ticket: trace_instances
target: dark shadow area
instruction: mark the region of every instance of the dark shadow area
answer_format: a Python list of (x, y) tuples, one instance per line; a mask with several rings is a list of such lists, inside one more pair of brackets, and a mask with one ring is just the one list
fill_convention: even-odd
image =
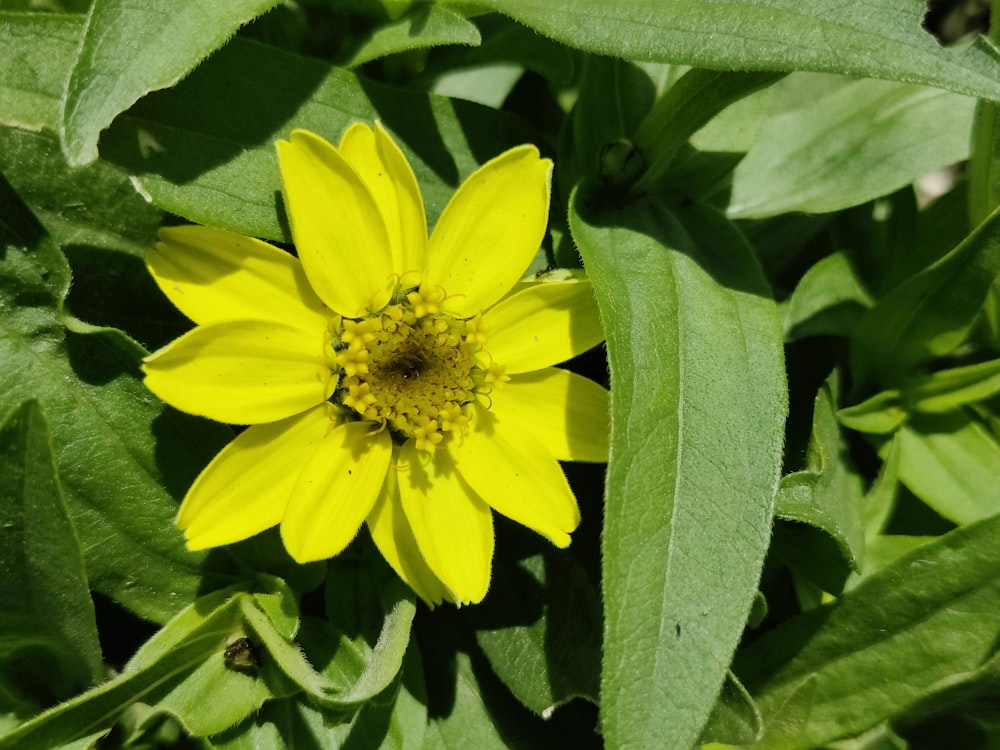
[(82, 334), (67, 330), (65, 334), (65, 345), (69, 363), (79, 380), (89, 385), (99, 386), (105, 385), (122, 376), (126, 376), (138, 379), (142, 377), (140, 367), (143, 354), (142, 349), (116, 331), (110, 330), (103, 330)]
[(46, 234), (43, 227), (1, 172), (0, 175), (0, 261), (6, 258), (6, 245), (15, 244), (28, 248), (34, 248)]
[(991, 12), (989, 0), (927, 0), (927, 10), (922, 22), (922, 27), (944, 46), (951, 46), (970, 42), (980, 35), (989, 32)]
[(66, 300), (66, 309), (77, 318), (93, 325), (118, 328), (150, 350), (155, 350), (186, 332), (193, 326), (166, 298), (158, 288), (139, 257), (102, 248), (82, 245), (70, 245), (63, 248), (71, 267), (74, 281)]
[(113, 668), (120, 671), (142, 645), (159, 630), (159, 626), (140, 618), (113, 600), (97, 592), (92, 592), (99, 634), (104, 661)]
[[(155, 442), (155, 458), (163, 486), (170, 495), (180, 501), (197, 476), (208, 463), (233, 437), (232, 431), (225, 425), (181, 412), (169, 406), (164, 406), (162, 411), (152, 422), (151, 429)], [(156, 398), (150, 394), (150, 399)]]
[(483, 705), (489, 713), (489, 719), (509, 746), (523, 748), (551, 748), (555, 747), (596, 748), (601, 746), (600, 737), (594, 732), (597, 722), (596, 709), (583, 701), (573, 701), (565, 707), (556, 710), (549, 720), (538, 717), (519, 703), (493, 672), (476, 642), (472, 631), (464, 620), (464, 611), (443, 607), (432, 612), (422, 611), (415, 622), (414, 634), (423, 658), (428, 700), (428, 716), (430, 720), (448, 717), (456, 710), (456, 702), (462, 699), (456, 681), (462, 679), (461, 692), (466, 693), (470, 687), (467, 679), (459, 676), (457, 660), (459, 653), (467, 655)]

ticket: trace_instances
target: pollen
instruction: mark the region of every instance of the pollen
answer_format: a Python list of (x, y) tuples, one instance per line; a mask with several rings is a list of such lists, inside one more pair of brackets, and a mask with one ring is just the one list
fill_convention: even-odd
[(413, 439), (418, 450), (430, 453), (468, 430), (468, 407), (478, 396), (502, 385), (505, 377), (485, 351), (486, 336), (479, 316), (469, 319), (458, 319), (439, 311), (446, 294), (439, 289), (414, 288), (397, 292), (387, 306), (377, 313), (358, 320), (345, 319), (335, 322), (331, 330), (328, 361), (339, 382), (331, 401), (359, 420), (371, 421), (388, 430), (398, 444)]

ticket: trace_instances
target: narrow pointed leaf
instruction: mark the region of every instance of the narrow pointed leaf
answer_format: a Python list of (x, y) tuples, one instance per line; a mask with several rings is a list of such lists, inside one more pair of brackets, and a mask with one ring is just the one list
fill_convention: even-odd
[(965, 338), (991, 287), (1000, 272), (1000, 208), (991, 214), (960, 244), (940, 260), (893, 289), (876, 303), (858, 323), (851, 341), (852, 370), (862, 385), (876, 379), (884, 385), (896, 385), (916, 365), (932, 358), (947, 355)]
[(574, 195), (569, 223), (593, 284), (606, 328), (612, 399), (612, 448), (608, 469), (603, 546), (605, 632), (601, 703), (603, 735), (610, 746), (689, 747), (696, 741), (722, 685), (730, 659), (749, 612), (770, 533), (773, 502), (780, 469), (786, 401), (779, 315), (747, 244), (726, 220), (696, 204), (674, 209), (641, 200), (620, 209), (601, 209), (603, 195), (585, 186)]

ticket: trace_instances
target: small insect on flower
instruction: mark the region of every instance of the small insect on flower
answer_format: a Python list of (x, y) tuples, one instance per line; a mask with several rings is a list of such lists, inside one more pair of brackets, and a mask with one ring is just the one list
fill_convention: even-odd
[(249, 675), (255, 675), (261, 666), (262, 651), (249, 637), (241, 636), (230, 641), (226, 646), (223, 652), (223, 657), (226, 668)]

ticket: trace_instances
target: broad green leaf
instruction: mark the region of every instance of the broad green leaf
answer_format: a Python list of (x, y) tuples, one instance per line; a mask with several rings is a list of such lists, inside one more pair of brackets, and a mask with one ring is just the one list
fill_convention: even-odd
[(483, 0), (483, 4), (567, 45), (601, 54), (637, 60), (684, 63), (703, 68), (727, 70), (806, 70), (926, 84), (974, 96), (1000, 100), (1000, 60), (991, 46), (981, 39), (965, 50), (944, 49), (921, 26), (924, 5), (908, 0), (872, 0), (862, 3), (831, 3), (820, 0), (716, 0), (708, 3), (685, 0), (627, 0), (610, 4), (603, 0)]
[(99, 681), (103, 676), (102, 658), (93, 605), (90, 596), (79, 541), (65, 506), (53, 457), (47, 421), (37, 402), (28, 401), (9, 414), (0, 426), (0, 632), (0, 680), (40, 705), (49, 705)]
[[(140, 260), (144, 251), (155, 243), (157, 231), (164, 214), (137, 194), (126, 173), (104, 161), (76, 169), (68, 167), (60, 151), (57, 139), (49, 132), (33, 133), (12, 128), (0, 128), (0, 170), (45, 228), (61, 247), (89, 247), (127, 253)], [(140, 266), (134, 270), (135, 276), (144, 272)], [(156, 285), (146, 285), (151, 292)]]
[(855, 571), (861, 568), (863, 558), (865, 537), (861, 513), (863, 494), (862, 481), (847, 455), (847, 447), (842, 439), (836, 413), (834, 386), (829, 381), (818, 390), (814, 405), (812, 431), (808, 448), (806, 468), (783, 477), (780, 483), (775, 508), (775, 515), (785, 520), (808, 524), (822, 530), (836, 542), (844, 559)]
[(780, 73), (739, 73), (695, 69), (687, 72), (660, 97), (636, 130), (632, 139), (644, 157), (647, 168), (634, 186), (635, 193), (650, 188), (666, 173), (676, 155), (691, 136), (729, 105), (780, 79)]
[(780, 320), (749, 246), (732, 226), (713, 211), (692, 203), (672, 208), (644, 199), (613, 210), (592, 184), (576, 191), (569, 222), (590, 276), (606, 327), (612, 398), (612, 446), (607, 481), (603, 547), (605, 627), (601, 704), (603, 735), (610, 746), (690, 747), (705, 724), (750, 609), (768, 540), (781, 460), (786, 404)]
[(101, 141), (102, 155), (134, 175), (156, 205), (188, 220), (269, 239), (289, 239), (279, 209), (280, 184), (274, 141), (287, 138), (293, 128), (307, 128), (336, 143), (350, 122), (380, 120), (411, 159), (432, 223), (463, 177), (507, 147), (537, 138), (520, 121), (479, 105), (390, 88), (357, 78), (354, 74), (238, 37), (210, 58), (174, 89), (148, 96), (119, 119)]
[(885, 385), (894, 386), (916, 365), (928, 359), (948, 354), (965, 338), (991, 286), (1000, 272), (1000, 210), (993, 213), (960, 244), (940, 260), (895, 288), (879, 300), (860, 321), (851, 340), (851, 361), (853, 374), (860, 388), (876, 379)]
[(835, 739), (860, 733), (905, 709), (941, 680), (975, 669), (993, 654), (1000, 627), (1000, 516), (949, 533), (919, 548), (863, 582), (834, 603), (786, 621), (737, 656), (734, 669), (754, 697), (764, 718), (765, 734), (759, 747), (792, 750), (820, 747)]
[(740, 218), (769, 216), (794, 211), (825, 213), (860, 204), (893, 191), (936, 169), (967, 159), (975, 99), (922, 86), (870, 80), (851, 82), (829, 95), (813, 99), (806, 107), (779, 113), (762, 124), (758, 139), (734, 172), (729, 215)]
[[(189, 420), (180, 420), (151, 399), (137, 378), (142, 349), (115, 331), (76, 333), (64, 329), (58, 306), (70, 280), (64, 258), (48, 239), (7, 234), (3, 239), (5, 257), (0, 266), (0, 301), (6, 309), (0, 329), (0, 410), (7, 410), (27, 399), (37, 398), (48, 416), (55, 455), (66, 502), (79, 535), (91, 586), (147, 617), (162, 621), (190, 600), (201, 583), (198, 564), (204, 556), (185, 553), (180, 535), (171, 530), (176, 504), (160, 484), (161, 471), (189, 474), (184, 464), (205, 447), (190, 439)], [(17, 204), (0, 201), (0, 221), (9, 225)], [(160, 455), (151, 429), (155, 419), (157, 427)]]
[(495, 560), (490, 597), (469, 613), (476, 630), (476, 639), (497, 675), (521, 703), (539, 715), (549, 716), (557, 705), (576, 697), (585, 697), (596, 704), (598, 699), (602, 620), (599, 600), (580, 565), (569, 553), (544, 552), (518, 561)]
[(340, 62), (345, 67), (355, 67), (369, 61), (392, 54), (409, 50), (449, 44), (477, 46), (482, 39), (477, 27), (461, 15), (437, 5), (414, 5), (402, 16), (378, 27), (353, 50), (347, 59)]
[(898, 430), (894, 439), (899, 441), (899, 478), (917, 496), (944, 517), (958, 524), (969, 523), (1000, 512), (1000, 444), (988, 430), (961, 409), (946, 414), (914, 416)]
[(74, 60), (84, 23), (83, 16), (48, 13), (14, 13), (0, 11), (0, 124), (35, 130), (43, 128), (57, 129), (61, 114), (61, 100)]
[(83, 37), (66, 91), (61, 126), (63, 145), (69, 163), (76, 166), (90, 163), (98, 157), (98, 136), (116, 117), (149, 92), (172, 86), (230, 38), (241, 26), (276, 5), (278, 0), (225, 0), (208, 4), (179, 5), (171, 0), (148, 0), (140, 5), (121, 0), (94, 0), (87, 18)]
[(785, 341), (790, 342), (810, 336), (827, 335), (849, 336), (854, 325), (872, 303), (872, 299), (847, 256), (841, 252), (836, 252), (815, 263), (800, 280), (784, 307), (784, 319)]

